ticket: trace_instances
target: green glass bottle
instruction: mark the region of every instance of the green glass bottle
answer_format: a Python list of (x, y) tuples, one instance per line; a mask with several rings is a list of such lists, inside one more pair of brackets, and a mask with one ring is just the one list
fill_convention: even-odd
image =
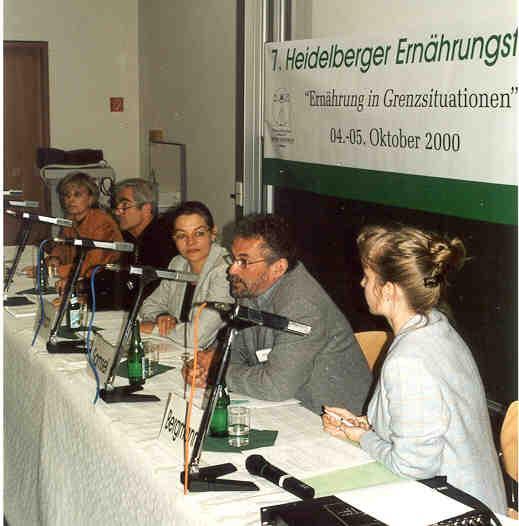
[(138, 320), (135, 320), (130, 345), (128, 349), (127, 362), (129, 383), (134, 384), (141, 383), (144, 377), (145, 370), (144, 365), (144, 361), (145, 357), (144, 348), (141, 338), (140, 331), (140, 324)]
[(219, 393), (211, 421), (210, 426), (210, 432), (211, 436), (220, 437), (226, 437), (228, 434), (228, 420), (227, 409), (230, 403), (230, 398), (223, 383), (219, 388)]

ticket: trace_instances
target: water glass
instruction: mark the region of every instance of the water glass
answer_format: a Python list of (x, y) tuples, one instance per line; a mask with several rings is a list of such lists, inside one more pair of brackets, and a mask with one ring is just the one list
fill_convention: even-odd
[(145, 378), (149, 378), (153, 376), (158, 373), (159, 357), (159, 344), (155, 343), (151, 341), (144, 341), (143, 344), (145, 356), (144, 355), (145, 369)]
[(233, 447), (241, 447), (249, 445), (250, 420), (250, 412), (248, 407), (239, 405), (235, 406), (232, 405), (228, 407), (228, 444)]

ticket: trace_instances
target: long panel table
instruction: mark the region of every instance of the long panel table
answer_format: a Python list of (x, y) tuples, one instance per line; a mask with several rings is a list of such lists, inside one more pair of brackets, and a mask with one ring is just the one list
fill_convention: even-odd
[[(261, 487), (259, 492), (191, 493), (185, 496), (178, 476), (184, 464), (157, 438), (169, 392), (178, 391), (182, 384), (180, 372), (183, 349), (166, 347), (160, 361), (174, 368), (149, 379), (143, 392), (160, 396), (161, 402), (105, 404), (102, 400), (94, 405), (95, 385), (84, 355), (49, 355), (45, 349), (45, 342), (40, 339), (31, 347), (35, 317), (15, 318), (4, 312), (4, 509), (9, 526), (35, 525), (70, 526), (109, 524), (114, 525), (259, 525), (261, 507), (298, 500), (265, 480), (250, 476), (245, 469), (245, 458), (255, 452), (299, 478), (331, 472), (329, 476), (345, 462), (351, 466), (372, 462), (359, 448), (326, 435), (322, 430), (319, 417), (297, 404), (256, 406), (251, 408), (253, 428), (279, 430), (275, 446), (241, 453), (203, 453), (202, 460), (206, 466), (232, 461), (239, 469), (228, 478), (253, 481)], [(464, 511), (463, 506), (413, 481), (400, 481), (337, 493), (339, 497), (385, 521), (391, 526), (421, 526)], [(116, 327), (121, 319), (122, 313), (98, 313), (95, 325)], [(13, 290), (29, 288), (30, 280), (18, 277)]]

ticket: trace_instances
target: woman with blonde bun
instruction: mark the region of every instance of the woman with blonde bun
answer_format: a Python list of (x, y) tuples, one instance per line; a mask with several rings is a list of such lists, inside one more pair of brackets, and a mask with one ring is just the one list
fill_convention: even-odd
[(364, 275), (361, 282), (370, 313), (385, 316), (395, 335), (381, 370), (366, 416), (356, 416), (343, 408), (326, 408), (349, 421), (352, 427), (338, 424), (338, 420), (323, 414), (324, 429), (332, 435), (358, 442), (363, 449), (398, 475), (414, 479), (425, 479), (441, 475), (446, 476), (449, 483), (481, 500), (494, 511), (504, 513), (506, 509), (504, 486), (492, 435), (484, 388), (475, 362), (467, 345), (449, 322), (446, 293), (449, 277), (461, 268), (465, 260), (465, 247), (459, 238), (449, 238), (406, 226), (370, 226), (363, 229), (357, 239)]

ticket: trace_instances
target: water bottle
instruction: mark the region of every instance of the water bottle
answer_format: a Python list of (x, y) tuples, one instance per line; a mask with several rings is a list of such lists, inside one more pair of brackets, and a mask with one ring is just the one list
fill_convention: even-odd
[(230, 404), (230, 398), (227, 392), (225, 385), (219, 385), (219, 392), (210, 425), (210, 432), (211, 436), (220, 437), (226, 437), (228, 434), (228, 418), (227, 409)]
[(80, 304), (75, 290), (73, 290), (70, 299), (67, 311), (67, 324), (69, 329), (75, 331), (79, 330), (81, 327), (81, 318), (82, 308)]
[(140, 330), (140, 324), (138, 320), (134, 321), (132, 336), (127, 356), (128, 376), (130, 384), (138, 384), (143, 382), (145, 371), (145, 363), (144, 365), (145, 358), (144, 347), (141, 339)]

